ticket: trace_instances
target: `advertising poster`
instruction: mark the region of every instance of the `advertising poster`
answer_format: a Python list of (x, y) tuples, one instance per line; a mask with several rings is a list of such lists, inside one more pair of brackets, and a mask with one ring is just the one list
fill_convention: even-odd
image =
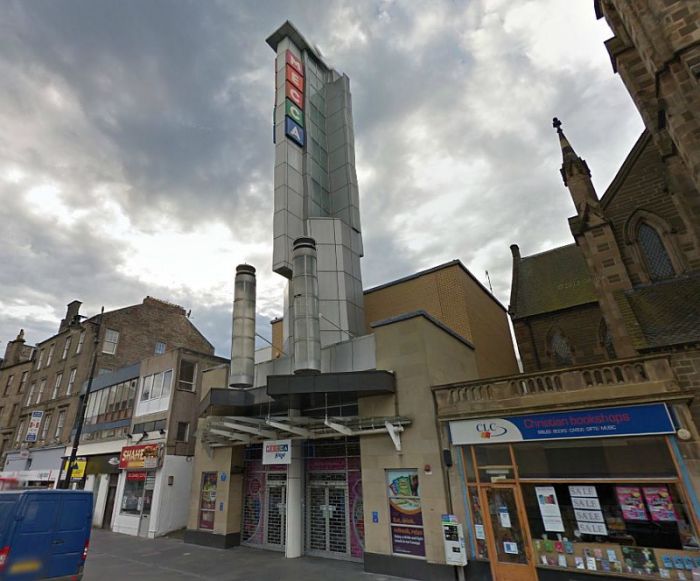
[(549, 486), (545, 487), (535, 487), (535, 491), (545, 531), (554, 532), (565, 532), (560, 510), (554, 487)]
[(425, 545), (423, 527), (414, 527), (392, 526), (391, 529), (393, 552), (397, 554), (408, 555), (420, 557), (425, 557)]
[(677, 519), (673, 503), (667, 486), (659, 486), (642, 487), (644, 496), (652, 521), (657, 522), (676, 522)]
[(364, 520), (361, 471), (350, 471), (348, 474), (348, 481), (350, 512), (351, 532), (351, 556), (360, 558), (363, 556), (364, 546)]
[(389, 470), (387, 473), (387, 483), (390, 508), (390, 519), (392, 524), (420, 526), (423, 524), (420, 498), (417, 471), (413, 470)]
[(44, 413), (43, 411), (33, 411), (30, 417), (28, 427), (25, 438), (25, 441), (30, 442), (36, 442), (42, 421)]
[(386, 470), (387, 495), (389, 500), (390, 518), (390, 523), (393, 551), (396, 554), (425, 557), (425, 548), (422, 513), (419, 492), (419, 483), (417, 469), (402, 469), (400, 470)]
[(647, 521), (648, 517), (640, 488), (631, 486), (618, 486), (615, 488), (617, 497), (622, 513), (623, 519), (629, 521)]

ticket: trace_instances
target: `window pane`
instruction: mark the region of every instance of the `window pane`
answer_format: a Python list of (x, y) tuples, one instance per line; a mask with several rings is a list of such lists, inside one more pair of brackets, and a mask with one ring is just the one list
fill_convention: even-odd
[[(597, 565), (601, 565), (600, 556), (610, 564), (617, 562), (622, 564), (625, 573), (636, 573), (643, 577), (643, 571), (634, 571), (635, 567), (643, 568), (635, 562), (635, 553), (645, 547), (676, 551), (695, 549), (692, 555), (700, 557), (697, 551), (697, 540), (681, 497), (675, 484), (666, 482), (650, 483), (632, 483), (598, 482), (593, 484), (589, 482), (577, 484), (561, 484), (547, 485), (548, 492), (554, 489), (554, 496), (560, 512), (563, 531), (552, 532), (545, 529), (540, 506), (542, 499), (538, 497), (537, 484), (526, 484), (522, 487), (526, 511), (538, 563), (550, 560), (556, 565), (561, 546), (557, 549), (556, 542), (563, 538), (566, 542), (565, 553), (581, 555), (585, 561), (584, 553), (590, 551), (590, 557), (599, 559)], [(585, 531), (589, 521), (599, 522), (603, 527), (596, 527), (597, 535)], [(663, 568), (662, 555), (656, 551), (656, 568)], [(569, 562), (568, 567), (574, 568), (574, 563)], [(655, 552), (649, 552), (653, 559)]]
[(476, 487), (469, 487), (469, 497), (471, 512), (471, 516), (474, 526), (476, 558), (488, 559), (488, 553), (486, 537), (486, 530), (478, 491)]
[(142, 390), (141, 401), (145, 401), (150, 399), (153, 382), (153, 376), (149, 375), (143, 379), (143, 386)]
[(497, 558), (499, 562), (508, 563), (527, 563), (525, 548), (525, 543), (516, 504), (514, 490), (510, 488), (489, 488), (485, 491), (492, 528), (495, 539)]
[(487, 444), (474, 447), (475, 451), (477, 466), (479, 470), (479, 479), (481, 483), (496, 482), (504, 480), (512, 480), (514, 475), (510, 453), (508, 445), (492, 444)]
[(643, 223), (639, 228), (638, 237), (639, 245), (649, 272), (649, 275), (652, 280), (660, 280), (673, 277), (675, 274), (671, 261), (664, 245), (659, 235), (656, 230), (647, 224)]
[(162, 397), (164, 398), (169, 397), (171, 389), (172, 375), (172, 370), (170, 370), (165, 372), (163, 376), (163, 380)]
[(520, 478), (576, 478), (617, 477), (624, 478), (647, 477), (675, 477), (675, 468), (664, 438), (656, 437), (613, 438), (577, 441), (570, 440), (557, 442), (537, 443), (525, 443), (513, 445)]
[(153, 376), (153, 383), (151, 395), (151, 399), (157, 399), (161, 397), (163, 381), (163, 373), (158, 373)]

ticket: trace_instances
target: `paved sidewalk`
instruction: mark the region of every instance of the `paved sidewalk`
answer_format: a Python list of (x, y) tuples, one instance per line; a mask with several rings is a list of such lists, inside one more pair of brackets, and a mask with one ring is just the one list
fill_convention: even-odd
[(365, 573), (361, 563), (306, 557), (285, 560), (281, 553), (238, 547), (227, 550), (221, 550), (187, 544), (178, 539), (162, 538), (151, 540), (94, 529), (91, 538), (91, 544), (84, 577), (85, 581), (103, 581), (107, 579), (117, 579), (167, 581), (200, 579), (235, 581), (291, 581), (324, 579), (331, 581), (381, 581), (398, 580), (399, 578)]

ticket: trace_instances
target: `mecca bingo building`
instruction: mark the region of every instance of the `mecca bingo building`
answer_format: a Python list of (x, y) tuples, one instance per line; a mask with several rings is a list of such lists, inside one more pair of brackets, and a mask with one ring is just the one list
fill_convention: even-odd
[[(321, 54), (287, 21), (266, 40), (275, 53), (273, 270), (287, 281), (282, 322), (273, 327), (273, 349), (255, 352), (255, 267), (243, 264), (236, 268), (231, 363), (203, 371), (191, 497), (185, 541), (223, 548), (241, 545), (284, 553), (289, 558), (310, 555), (363, 562), (365, 570), (426, 579), (454, 579), (456, 560), (448, 564), (442, 531), (464, 519), (453, 514), (451, 487), (455, 485), (443, 460), (449, 453), (440, 440), (431, 386), (479, 378), (474, 344), (420, 307), (396, 311), (399, 295), (415, 300), (409, 285), (453, 273), (472, 286), (481, 303), (480, 314), (494, 316), (487, 328), (503, 328), (503, 340), (493, 345), (494, 352), (511, 354), (513, 371), (517, 370), (505, 310), (457, 261), (372, 291), (363, 291), (360, 262), (363, 252), (349, 77), (326, 66)], [(450, 558), (464, 558), (465, 548), (456, 535)]]

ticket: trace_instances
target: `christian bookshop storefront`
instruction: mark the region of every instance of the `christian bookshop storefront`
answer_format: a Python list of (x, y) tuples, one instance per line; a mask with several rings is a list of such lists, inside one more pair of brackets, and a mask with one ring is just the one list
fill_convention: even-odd
[(648, 404), (449, 422), (450, 437), (457, 454), (469, 524), (469, 541), (474, 561), (481, 562), (495, 580), (593, 580), (603, 578), (664, 579), (691, 580), (694, 568), (700, 574), (700, 547), (698, 543), (695, 502), (675, 440), (675, 427), (669, 408), (663, 403)]

